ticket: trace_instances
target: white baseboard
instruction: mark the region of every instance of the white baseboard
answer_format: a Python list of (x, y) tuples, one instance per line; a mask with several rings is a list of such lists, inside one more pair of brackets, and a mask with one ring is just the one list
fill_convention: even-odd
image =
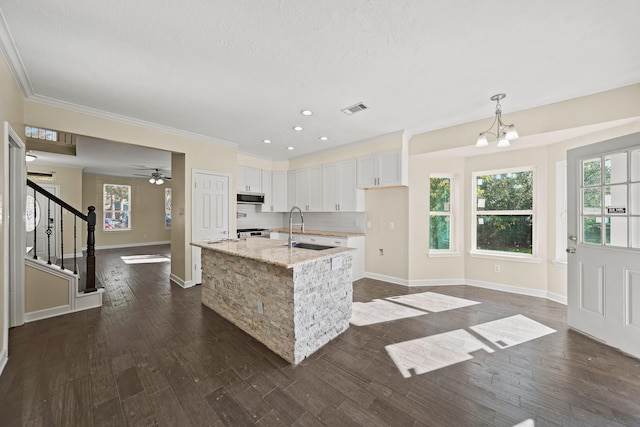
[[(74, 258), (74, 254), (72, 253), (66, 253), (68, 254), (64, 254), (63, 257), (65, 259), (72, 259)], [(81, 253), (76, 253), (75, 256), (77, 258), (83, 258), (83, 254)]]
[(75, 302), (74, 312), (79, 311), (95, 308), (102, 307), (102, 298), (104, 291), (103, 287), (94, 292), (86, 293), (79, 293), (76, 295)]
[(474, 280), (462, 279), (437, 279), (415, 280), (410, 280), (387, 276), (375, 273), (365, 272), (364, 277), (387, 282), (408, 287), (431, 286), (440, 286), (465, 285), (517, 294), (542, 298), (562, 304), (567, 306), (567, 297), (552, 292), (502, 284)]
[(465, 284), (465, 279), (423, 279), (421, 280), (409, 280), (408, 286), (411, 287), (436, 286), (449, 286)]
[(375, 280), (383, 281), (399, 285), (405, 286), (409, 286), (409, 281), (406, 279), (402, 279), (390, 276), (375, 273), (365, 272), (363, 277)]
[(25, 313), (24, 318), (25, 323), (46, 319), (52, 317), (63, 315), (71, 312), (71, 308), (69, 304), (61, 306), (40, 310), (28, 313)]
[(7, 363), (8, 359), (8, 350), (7, 348), (3, 348), (0, 352), (0, 375), (1, 375)]
[[(108, 245), (96, 246), (95, 248), (96, 250), (105, 249), (113, 249), (126, 248), (137, 247), (150, 246), (170, 244), (170, 241), (158, 241), (156, 242), (148, 242), (134, 243), (126, 244)], [(87, 247), (83, 247), (82, 250), (85, 251)]]
[(183, 288), (187, 288), (195, 286), (195, 283), (191, 280), (185, 281), (172, 273), (170, 275), (170, 281)]

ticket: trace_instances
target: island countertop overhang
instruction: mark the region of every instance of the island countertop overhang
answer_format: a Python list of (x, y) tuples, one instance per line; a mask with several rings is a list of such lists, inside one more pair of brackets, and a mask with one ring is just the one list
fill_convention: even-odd
[(327, 259), (356, 250), (352, 248), (338, 247), (318, 251), (299, 248), (290, 248), (280, 240), (273, 240), (260, 237), (250, 237), (245, 239), (238, 239), (215, 241), (209, 241), (191, 242), (192, 246), (198, 247), (271, 264), (289, 269), (295, 266), (316, 261), (325, 258)]

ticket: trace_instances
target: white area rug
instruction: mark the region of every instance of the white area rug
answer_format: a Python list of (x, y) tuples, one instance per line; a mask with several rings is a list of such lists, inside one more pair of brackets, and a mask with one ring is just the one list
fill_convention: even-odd
[(170, 262), (170, 258), (163, 255), (156, 254), (154, 255), (142, 255), (122, 256), (120, 257), (125, 264), (140, 264), (153, 263)]
[(365, 303), (355, 301), (352, 305), (352, 316), (349, 322), (355, 326), (362, 326), (385, 322), (407, 318), (415, 317), (428, 314), (427, 313), (387, 301), (375, 299), (373, 301)]
[(396, 302), (413, 307), (432, 312), (440, 312), (464, 307), (479, 304), (479, 302), (451, 296), (441, 294), (432, 292), (421, 293), (390, 297), (386, 298), (386, 300)]
[(500, 348), (507, 348), (556, 332), (555, 330), (522, 315), (517, 315), (501, 319), (471, 327), (470, 329), (477, 333)]
[(491, 353), (495, 351), (484, 344), (468, 332), (462, 329), (439, 334), (386, 346), (386, 350), (398, 369), (405, 378), (410, 378), (412, 374), (419, 375), (474, 358), (470, 353), (481, 349)]

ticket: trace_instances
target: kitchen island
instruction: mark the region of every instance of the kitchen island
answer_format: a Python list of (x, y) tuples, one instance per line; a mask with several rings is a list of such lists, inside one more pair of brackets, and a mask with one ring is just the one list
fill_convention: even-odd
[(202, 303), (239, 327), (292, 364), (297, 364), (348, 328), (352, 302), (352, 249), (339, 247), (320, 250), (290, 248), (281, 241), (254, 237), (246, 239), (211, 242), (193, 242), (192, 245), (202, 248)]

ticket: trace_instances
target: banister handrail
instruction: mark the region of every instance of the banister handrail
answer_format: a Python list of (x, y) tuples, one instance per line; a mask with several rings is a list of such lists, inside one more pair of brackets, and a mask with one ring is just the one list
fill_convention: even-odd
[[(52, 265), (51, 258), (51, 249), (50, 245), (52, 232), (53, 220), (51, 216), (51, 201), (60, 207), (60, 221), (59, 225), (61, 234), (60, 249), (62, 256), (60, 266), (64, 270), (64, 231), (63, 209), (65, 209), (74, 215), (73, 224), (73, 254), (74, 274), (78, 274), (76, 252), (76, 219), (79, 218), (87, 224), (87, 250), (86, 263), (85, 286), (84, 293), (97, 292), (96, 284), (95, 269), (96, 262), (95, 257), (95, 237), (96, 215), (94, 206), (88, 206), (88, 214), (84, 214), (56, 196), (27, 178), (27, 186), (34, 190), (34, 212), (36, 208), (36, 192), (42, 195), (48, 200), (47, 205), (47, 229), (45, 233), (47, 234), (47, 263)], [(34, 240), (33, 253), (34, 258), (38, 260), (37, 243), (37, 238), (36, 217), (34, 214)]]
[(45, 196), (53, 201), (57, 204), (63, 207), (86, 222), (88, 219), (87, 215), (84, 214), (75, 208), (43, 188), (31, 180), (27, 179), (27, 185)]

